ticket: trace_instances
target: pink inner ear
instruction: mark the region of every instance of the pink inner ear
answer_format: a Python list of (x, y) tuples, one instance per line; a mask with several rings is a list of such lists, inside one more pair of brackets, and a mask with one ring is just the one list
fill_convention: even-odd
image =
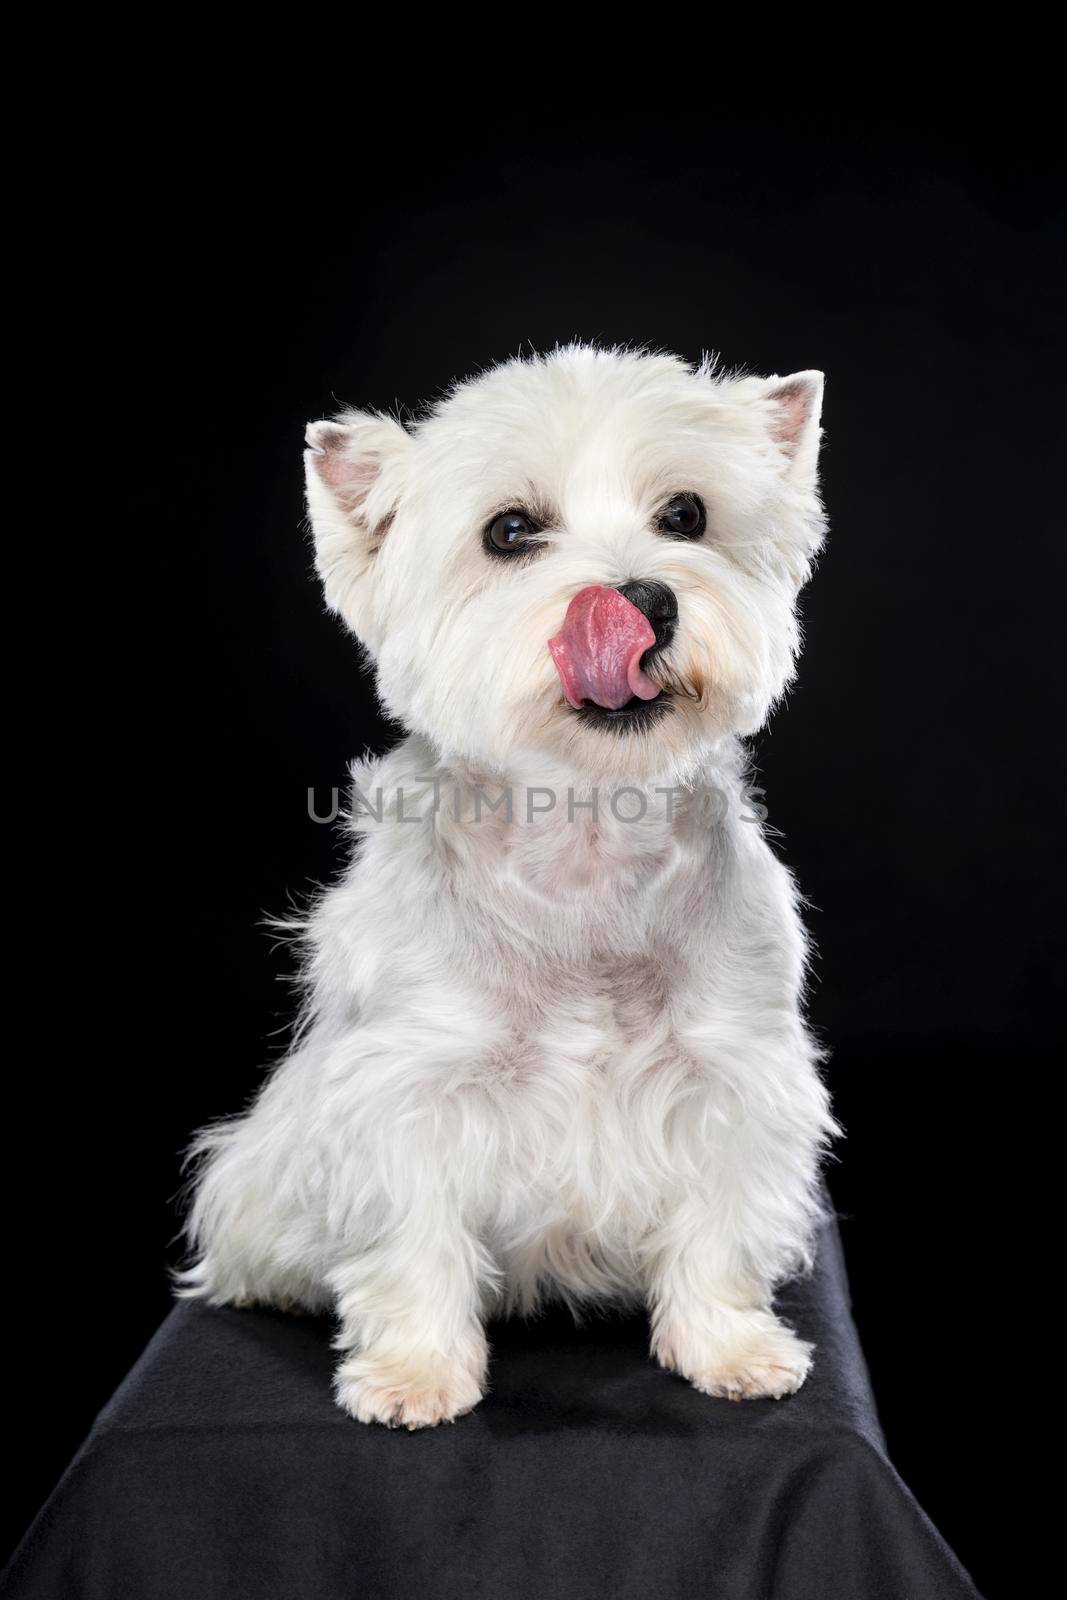
[(776, 408), (772, 424), (772, 434), (779, 442), (792, 447), (799, 441), (810, 416), (814, 398), (813, 386), (805, 382), (788, 383), (773, 391), (771, 397), (774, 401)]
[(319, 427), (309, 440), (315, 469), (319, 477), (342, 497), (354, 509), (361, 505), (376, 478), (380, 465), (377, 457), (364, 457), (354, 462), (347, 453), (348, 434), (344, 430)]

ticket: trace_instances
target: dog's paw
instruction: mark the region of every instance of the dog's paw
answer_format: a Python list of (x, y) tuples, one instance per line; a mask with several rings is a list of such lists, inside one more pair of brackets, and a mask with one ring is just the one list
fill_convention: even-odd
[(799, 1338), (767, 1311), (716, 1310), (709, 1319), (714, 1332), (671, 1325), (659, 1331), (652, 1352), (661, 1365), (684, 1376), (702, 1393), (732, 1400), (755, 1398), (781, 1398), (799, 1391), (811, 1369), (813, 1347)]
[(399, 1371), (393, 1366), (377, 1366), (372, 1358), (357, 1356), (343, 1363), (335, 1375), (334, 1390), (337, 1403), (359, 1421), (412, 1430), (452, 1421), (475, 1407), (482, 1398), (481, 1382), (460, 1364), (435, 1363), (431, 1368)]

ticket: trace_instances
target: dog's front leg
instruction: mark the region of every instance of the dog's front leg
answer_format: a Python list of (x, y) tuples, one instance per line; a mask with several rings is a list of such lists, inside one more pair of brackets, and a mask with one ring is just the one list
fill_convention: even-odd
[(702, 1177), (681, 1187), (648, 1244), (647, 1283), (652, 1325), (652, 1353), (662, 1365), (681, 1374), (707, 1394), (733, 1399), (786, 1396), (800, 1388), (811, 1369), (812, 1349), (774, 1315), (771, 1301), (776, 1284), (807, 1259), (819, 1213), (817, 1177), (821, 1147), (834, 1129), (825, 1090), (803, 1050), (785, 1063), (755, 1048), (744, 1088), (708, 1074), (709, 1116), (695, 1120), (705, 1144), (690, 1151), (691, 1169), (703, 1167)]
[(706, 1394), (732, 1399), (764, 1397), (780, 1398), (799, 1389), (810, 1371), (812, 1348), (778, 1320), (771, 1308), (771, 1288), (731, 1266), (713, 1240), (719, 1219), (700, 1201), (687, 1201), (660, 1231), (650, 1277), (651, 1345), (653, 1356), (666, 1368), (677, 1372)]
[(334, 1346), (344, 1353), (335, 1375), (335, 1395), (340, 1405), (361, 1421), (413, 1429), (453, 1420), (474, 1407), (482, 1397), (488, 1353), (480, 1312), (481, 1286), (492, 1270), (480, 1246), (445, 1205), (426, 1205), (384, 1229), (373, 1245), (335, 1268), (330, 1280), (341, 1325)]

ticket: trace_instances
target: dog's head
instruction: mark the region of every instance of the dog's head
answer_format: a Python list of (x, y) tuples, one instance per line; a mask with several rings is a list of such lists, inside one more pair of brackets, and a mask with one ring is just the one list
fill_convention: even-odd
[(794, 602), (825, 532), (816, 480), (822, 374), (807, 371), (784, 378), (716, 377), (708, 364), (695, 369), (672, 356), (570, 346), (545, 357), (511, 361), (458, 386), (423, 419), (407, 428), (386, 416), (351, 411), (309, 426), (305, 462), (317, 564), (329, 605), (342, 616), (374, 659), (381, 698), (390, 715), (428, 737), (445, 756), (504, 771), (540, 758), (587, 776), (685, 776), (716, 737), (757, 730), (791, 677), (799, 644)]

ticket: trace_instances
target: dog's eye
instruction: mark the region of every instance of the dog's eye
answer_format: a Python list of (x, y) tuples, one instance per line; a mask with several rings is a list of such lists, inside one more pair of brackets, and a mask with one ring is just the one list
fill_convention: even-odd
[(484, 532), (484, 541), (488, 549), (495, 553), (510, 555), (529, 549), (541, 529), (526, 512), (516, 509), (511, 509), (496, 516), (487, 526)]
[(658, 515), (656, 527), (661, 531), (679, 538), (697, 539), (704, 533), (706, 526), (706, 514), (704, 505), (698, 496), (686, 493), (674, 496)]

